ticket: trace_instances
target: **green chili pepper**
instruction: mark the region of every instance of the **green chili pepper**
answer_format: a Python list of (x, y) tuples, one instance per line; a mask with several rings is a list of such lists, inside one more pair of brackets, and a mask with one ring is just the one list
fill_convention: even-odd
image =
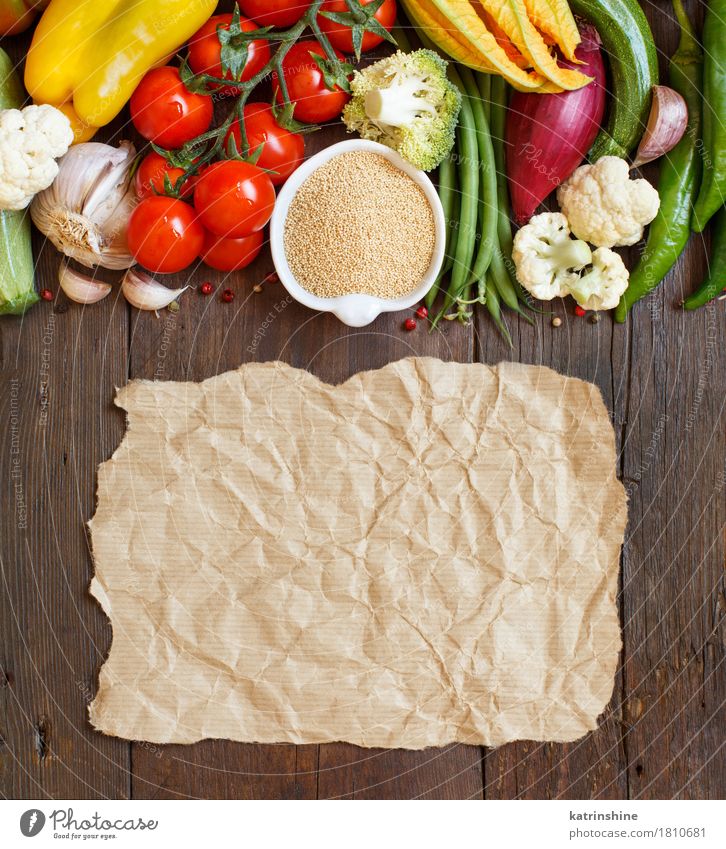
[(696, 232), (702, 232), (709, 220), (726, 201), (726, 0), (709, 0), (706, 10), (702, 38), (705, 57), (703, 75), (703, 158), (704, 168), (703, 181), (693, 212), (692, 228)]
[(672, 88), (682, 95), (687, 104), (689, 116), (686, 132), (676, 147), (662, 159), (658, 187), (661, 200), (658, 214), (650, 226), (645, 249), (631, 275), (628, 286), (615, 312), (615, 321), (624, 322), (631, 307), (659, 284), (677, 261), (689, 238), (693, 205), (698, 187), (701, 159), (698, 147), (701, 119), (701, 99), (700, 90), (703, 55), (692, 26), (683, 8), (681, 0), (673, 0), (673, 5), (681, 30), (679, 45), (670, 60), (669, 81)]
[(649, 115), (653, 86), (658, 83), (658, 69), (656, 48), (647, 19), (637, 0), (569, 0), (572, 10), (595, 25), (609, 60), (613, 91), (606, 125), (598, 135), (587, 156), (592, 162), (606, 154), (626, 158), (640, 140)]
[(726, 288), (726, 205), (716, 215), (713, 220), (712, 248), (708, 276), (696, 291), (685, 300), (683, 305), (686, 310), (693, 310), (699, 308), (715, 298)]

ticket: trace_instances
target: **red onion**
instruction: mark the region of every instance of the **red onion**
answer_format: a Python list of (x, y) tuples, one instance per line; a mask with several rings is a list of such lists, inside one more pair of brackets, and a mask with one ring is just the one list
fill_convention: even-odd
[(578, 22), (582, 39), (574, 55), (584, 64), (575, 64), (560, 58), (559, 66), (576, 69), (594, 80), (582, 89), (554, 94), (545, 94), (514, 92), (509, 105), (505, 133), (507, 174), (514, 219), (520, 224), (528, 221), (542, 201), (579, 166), (597, 135), (604, 111), (606, 95), (606, 73), (600, 47), (601, 41), (595, 28), (584, 22)]

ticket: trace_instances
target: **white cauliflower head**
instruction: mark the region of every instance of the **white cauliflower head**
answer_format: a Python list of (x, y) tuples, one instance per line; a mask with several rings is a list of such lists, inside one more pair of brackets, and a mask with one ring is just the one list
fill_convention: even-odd
[(581, 307), (588, 310), (605, 310), (615, 308), (628, 286), (629, 274), (621, 257), (613, 251), (607, 248), (599, 248), (592, 253), (592, 268), (578, 277), (576, 281), (570, 285), (570, 293)]
[(660, 199), (657, 190), (645, 179), (630, 180), (628, 163), (624, 159), (606, 155), (594, 163), (581, 166), (558, 188), (557, 197), (561, 210), (569, 222), (574, 235), (598, 247), (607, 247), (633, 245), (641, 239), (644, 227), (654, 219), (660, 206)]
[(0, 209), (20, 210), (28, 206), (34, 195), (50, 186), (58, 173), (58, 166), (55, 160), (65, 154), (74, 138), (69, 119), (55, 107), (48, 105), (32, 105), (21, 109), (8, 109), (0, 111)]
[(515, 264), (518, 281), (538, 300), (550, 300), (568, 295), (571, 285), (579, 279), (576, 272), (591, 262), (591, 251), (586, 242), (571, 240), (567, 218), (559, 213), (542, 213), (532, 218), (528, 224), (519, 229), (514, 238), (512, 257)]

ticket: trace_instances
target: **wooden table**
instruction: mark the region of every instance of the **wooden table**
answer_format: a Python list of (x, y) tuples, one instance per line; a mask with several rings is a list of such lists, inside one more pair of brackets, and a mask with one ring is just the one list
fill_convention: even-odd
[[(722, 798), (726, 782), (724, 739), (726, 604), (724, 582), (726, 331), (724, 303), (686, 315), (677, 305), (706, 272), (705, 243), (694, 237), (676, 269), (625, 326), (615, 326), (608, 314), (596, 325), (574, 315), (572, 302), (553, 306), (563, 325), (553, 329), (548, 315), (537, 315), (534, 327), (509, 319), (515, 347), (509, 349), (481, 310), (469, 327), (447, 322), (440, 332), (403, 332), (400, 314), (381, 318), (366, 328), (355, 330), (289, 302), (280, 284), (265, 285), (259, 295), (251, 289), (272, 267), (266, 250), (253, 266), (228, 282), (238, 293), (232, 305), (188, 291), (178, 314), (143, 314), (129, 308), (116, 290), (103, 303), (86, 309), (63, 300), (40, 303), (23, 318), (0, 318), (3, 442), (0, 471), (3, 489), (0, 672), (0, 794), (17, 798), (618, 798)], [(93, 568), (85, 524), (94, 512), (97, 465), (116, 449), (124, 433), (124, 416), (113, 404), (114, 390), (132, 378), (199, 380), (248, 362), (281, 359), (333, 382), (411, 354), (460, 361), (539, 363), (598, 384), (612, 416), (620, 451), (619, 471), (630, 497), (630, 521), (622, 557), (620, 604), (624, 647), (611, 702), (596, 732), (571, 745), (516, 743), (491, 751), (463, 745), (418, 752), (359, 749), (351, 745), (267, 746), (208, 741), (191, 746), (155, 746), (109, 738), (91, 731), (85, 713), (112, 636), (105, 616), (87, 592)], [(38, 285), (55, 289), (59, 255), (35, 233)], [(676, 29), (668, 20), (668, 5), (649, 9), (663, 60), (675, 47)], [(343, 135), (338, 127), (308, 137), (310, 153)], [(193, 273), (193, 282), (221, 284), (223, 277), (202, 267)], [(20, 59), (28, 40), (14, 39), (3, 45)]]

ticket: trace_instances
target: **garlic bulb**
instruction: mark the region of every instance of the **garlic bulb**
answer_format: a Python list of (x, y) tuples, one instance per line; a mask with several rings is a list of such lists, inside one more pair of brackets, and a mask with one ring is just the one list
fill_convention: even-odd
[(156, 311), (168, 306), (180, 296), (189, 286), (178, 289), (170, 289), (143, 272), (130, 269), (124, 276), (121, 287), (123, 293), (127, 301), (133, 306), (139, 309)]
[(106, 297), (111, 291), (111, 285), (91, 278), (86, 275), (77, 272), (68, 267), (67, 263), (61, 263), (58, 275), (60, 287), (69, 299), (77, 303), (86, 304), (93, 304)]
[(137, 201), (131, 176), (136, 151), (131, 143), (125, 141), (117, 148), (102, 143), (90, 142), (74, 145), (59, 161), (59, 173), (52, 185), (37, 195), (31, 205), (31, 216), (36, 226), (62, 253), (88, 267), (101, 266), (112, 269), (122, 269), (135, 265), (135, 260), (128, 250), (126, 239), (128, 220)]

